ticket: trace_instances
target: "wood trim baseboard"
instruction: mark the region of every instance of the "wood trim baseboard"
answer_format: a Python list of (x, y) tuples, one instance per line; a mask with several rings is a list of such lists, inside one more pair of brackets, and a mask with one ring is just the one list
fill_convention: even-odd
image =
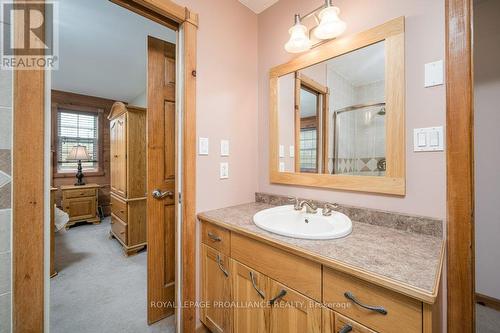
[(447, 318), (448, 332), (475, 332), (474, 287), (475, 283), (474, 268), (474, 173), (473, 130), (473, 78), (472, 55), (472, 0), (446, 0), (445, 4), (446, 28), (446, 135), (447, 147), (446, 151), (447, 175), (447, 279)]
[(500, 311), (500, 299), (477, 293), (476, 292), (475, 297), (475, 302), (478, 304)]

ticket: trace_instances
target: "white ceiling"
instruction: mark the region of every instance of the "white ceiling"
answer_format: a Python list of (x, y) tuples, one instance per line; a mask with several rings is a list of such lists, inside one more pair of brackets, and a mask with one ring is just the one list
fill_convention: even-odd
[(262, 12), (280, 0), (239, 0), (240, 4), (241, 3), (250, 9), (257, 14), (261, 13)]
[(150, 35), (171, 42), (175, 42), (175, 32), (163, 26), (146, 19), (106, 0), (65, 0), (59, 2), (59, 69), (52, 72), (52, 89), (67, 91), (128, 102), (144, 92), (146, 88), (147, 36)]
[(384, 41), (365, 47), (341, 56), (329, 60), (327, 64), (328, 68), (333, 70), (349, 81), (352, 85), (357, 86), (364, 85), (382, 80), (385, 78), (385, 43)]

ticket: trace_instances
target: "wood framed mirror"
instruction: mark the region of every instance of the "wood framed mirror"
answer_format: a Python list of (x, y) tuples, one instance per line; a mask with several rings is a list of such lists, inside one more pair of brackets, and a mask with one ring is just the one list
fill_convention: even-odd
[(286, 63), (271, 69), (270, 74), (270, 182), (272, 183), (399, 195), (405, 195), (405, 55), (404, 16), (366, 31), (347, 37), (330, 41)]

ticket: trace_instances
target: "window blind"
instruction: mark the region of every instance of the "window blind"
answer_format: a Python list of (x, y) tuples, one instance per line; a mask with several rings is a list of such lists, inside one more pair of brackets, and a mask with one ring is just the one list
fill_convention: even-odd
[(62, 172), (69, 172), (77, 169), (77, 161), (66, 161), (67, 157), (73, 147), (78, 145), (85, 146), (91, 158), (91, 161), (82, 161), (82, 169), (98, 169), (98, 113), (81, 112), (59, 109), (57, 113), (57, 126), (58, 130), (57, 149), (57, 157), (58, 169)]

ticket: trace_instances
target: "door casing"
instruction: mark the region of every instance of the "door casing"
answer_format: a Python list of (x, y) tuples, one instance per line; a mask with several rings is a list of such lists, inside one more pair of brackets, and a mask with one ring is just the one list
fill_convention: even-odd
[[(13, 77), (13, 170), (12, 186), (13, 198), (12, 211), (13, 223), (12, 232), (13, 292), (12, 315), (14, 332), (43, 332), (45, 327), (44, 290), (45, 271), (44, 252), (45, 211), (49, 206), (49, 189), (45, 188), (44, 173), (45, 149), (45, 83), (46, 73), (42, 70), (15, 70)], [(182, 300), (184, 304), (195, 304), (195, 235), (196, 147), (196, 52), (198, 15), (186, 7), (181, 6), (170, 0), (109, 0), (117, 4), (177, 31), (182, 31), (180, 44), (183, 45), (182, 62), (182, 81), (183, 129), (182, 166), (183, 180), (181, 188), (183, 198), (182, 213), (181, 243)], [(195, 332), (195, 306), (183, 306), (181, 310), (181, 332)], [(22, 22), (13, 21), (14, 28), (20, 28)], [(36, 2), (43, 8), (43, 0), (27, 0)]]

